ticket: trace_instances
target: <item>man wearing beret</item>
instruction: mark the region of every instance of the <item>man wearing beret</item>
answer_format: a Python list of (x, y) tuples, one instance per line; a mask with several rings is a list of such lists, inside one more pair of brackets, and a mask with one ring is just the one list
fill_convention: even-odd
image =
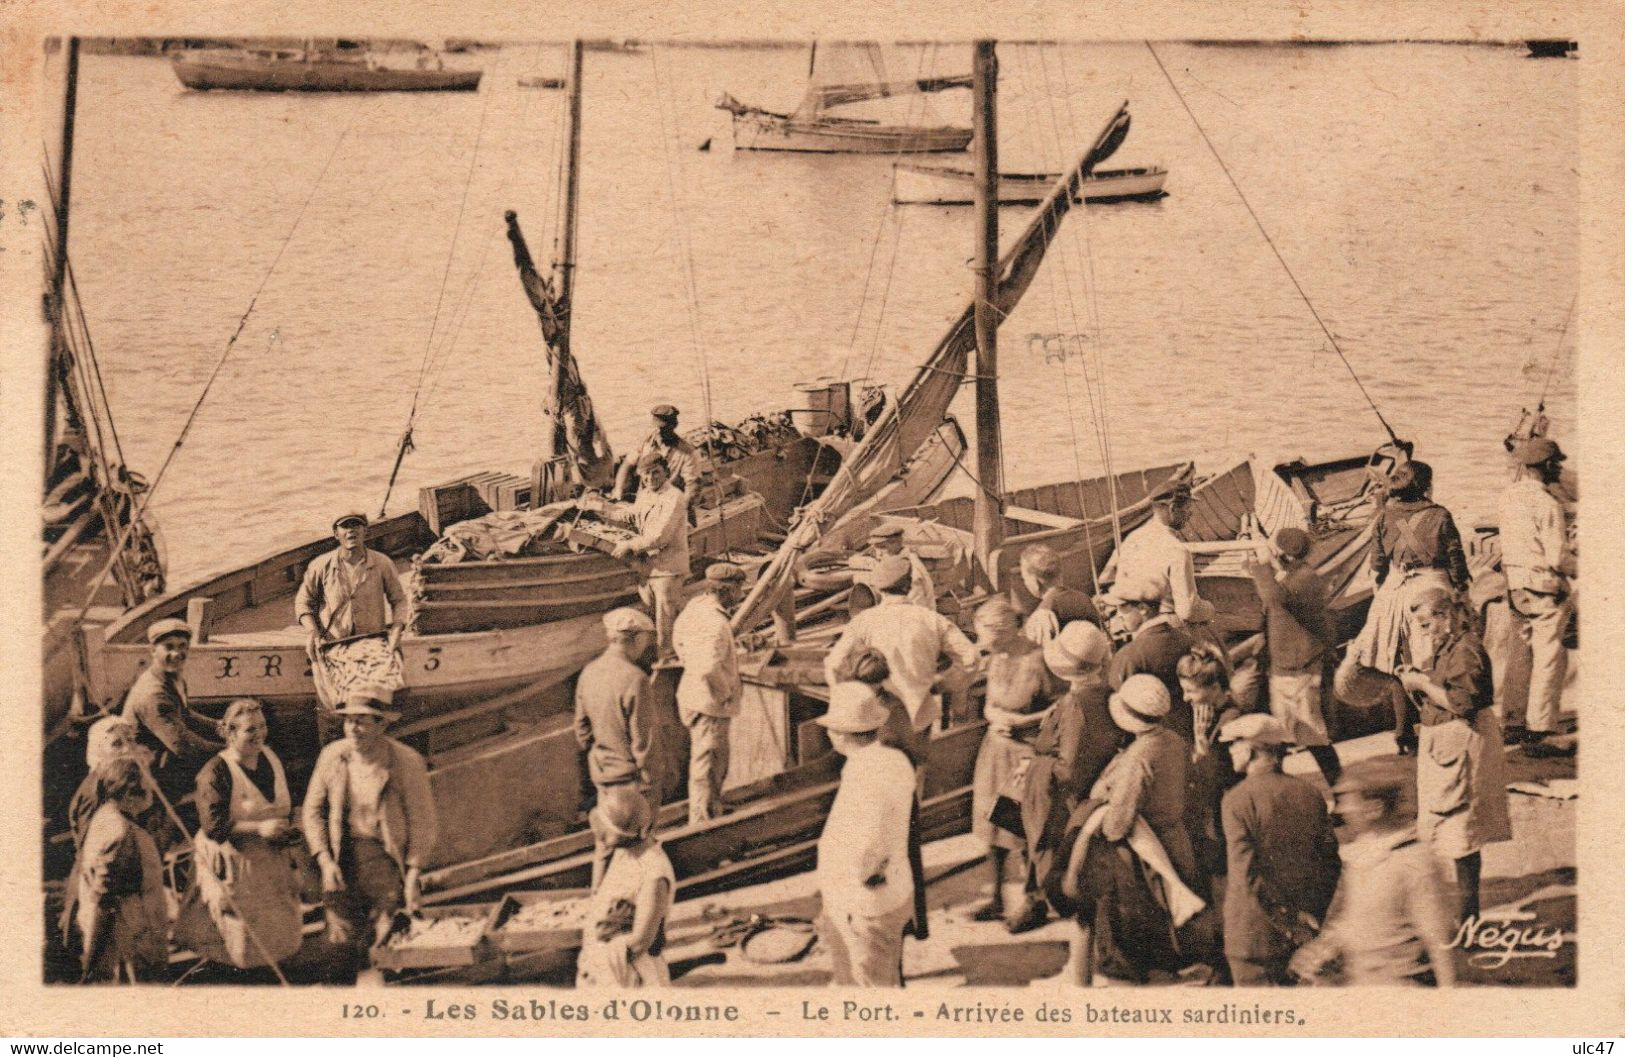
[(168, 618), (156, 621), (146, 629), (151, 649), (151, 661), (127, 691), (122, 710), (123, 717), (136, 723), (138, 740), (154, 754), (153, 775), (172, 802), (190, 790), (196, 771), (223, 746), (198, 733), (191, 724), (205, 722), (190, 709), (183, 676), (193, 632), (183, 620)]
[(1281, 772), (1281, 761), (1290, 738), (1287, 728), (1273, 716), (1255, 713), (1231, 720), (1220, 729), (1219, 740), (1229, 743), (1232, 765), (1245, 777), (1222, 798), (1221, 814), (1227, 847), (1227, 886), (1224, 910), (1224, 947), (1234, 986), (1269, 986), (1289, 983), (1288, 963), (1293, 953), (1323, 920), (1334, 895), (1341, 868), (1338, 844), (1322, 795), (1310, 784)]
[(1516, 654), (1502, 659), (1504, 670), (1518, 674), (1503, 680), (1504, 711), (1510, 726), (1526, 726), (1529, 756), (1558, 755), (1570, 752), (1544, 740), (1557, 730), (1561, 691), (1567, 673), (1568, 655), (1563, 636), (1573, 605), (1576, 558), (1569, 538), (1564, 507), (1551, 489), (1560, 479), (1565, 455), (1556, 443), (1545, 437), (1523, 440), (1513, 453), (1520, 466), (1519, 478), (1503, 492), (1499, 505), (1499, 537), (1511, 612), (1518, 626), (1511, 644)]
[(1149, 580), (1158, 583), (1161, 597), (1160, 612), (1182, 621), (1189, 619), (1194, 604), (1198, 598), (1193, 558), (1178, 533), (1188, 519), (1192, 493), (1188, 484), (1181, 482), (1169, 486), (1153, 497), (1153, 518), (1124, 538), (1113, 558), (1116, 580)]
[(865, 573), (872, 571), (878, 563), (886, 558), (900, 555), (909, 561), (911, 569), (911, 587), (907, 600), (911, 603), (932, 610), (936, 609), (936, 594), (934, 584), (924, 563), (913, 549), (905, 546), (903, 526), (896, 523), (882, 523), (869, 531), (867, 550), (853, 557), (851, 567)]
[(1280, 528), (1272, 542), (1272, 564), (1265, 565), (1248, 556), (1242, 565), (1252, 578), (1264, 609), (1264, 626), (1269, 672), (1268, 684), (1270, 713), (1282, 724), (1292, 742), (1309, 749), (1329, 785), (1335, 785), (1341, 774), (1341, 763), (1329, 736), (1323, 705), (1324, 667), (1328, 651), (1335, 645), (1335, 635), (1327, 605), (1327, 591), (1321, 578), (1306, 562), (1312, 543), (1306, 531), (1293, 527)]
[[(629, 784), (646, 797), (653, 785), (651, 770), (654, 718), (646, 663), (654, 635), (654, 625), (643, 612), (625, 606), (608, 612), (602, 618), (608, 641), (604, 652), (584, 667), (577, 680), (574, 708), (576, 742), (586, 755), (587, 773), (601, 803), (608, 788)], [(595, 889), (613, 849), (611, 835), (594, 830), (595, 852), (592, 881)]]
[(673, 485), (693, 498), (708, 468), (707, 462), (696, 448), (677, 433), (679, 411), (673, 406), (665, 403), (651, 408), (653, 428), (633, 458), (622, 463), (615, 480), (614, 497), (624, 497), (630, 482), (630, 474), (646, 455), (658, 456), (665, 461)]
[(397, 645), (405, 623), (407, 603), (395, 566), (388, 556), (364, 547), (367, 519), (362, 513), (347, 513), (335, 519), (332, 532), (339, 547), (316, 557), (307, 568), (295, 599), (296, 620), (308, 635), (307, 651), (314, 660), (323, 643), (389, 632), (391, 649)]
[(633, 526), (637, 535), (616, 544), (611, 555), (617, 558), (639, 558), (640, 598), (653, 610), (658, 652), (662, 658), (672, 655), (671, 632), (678, 611), (681, 589), (690, 572), (690, 557), (686, 494), (673, 485), (663, 457), (647, 452), (639, 460), (640, 487), (634, 503), (603, 503), (595, 499), (589, 500), (583, 509), (597, 510), (607, 519)]
[(734, 635), (728, 618), (742, 598), (745, 574), (738, 565), (718, 561), (707, 568), (704, 581), (706, 590), (687, 604), (673, 626), (673, 646), (683, 670), (676, 692), (679, 718), (690, 733), (690, 757), (688, 781), (688, 818), (691, 825), (720, 815), (721, 797), (729, 764), (729, 741), (731, 721), (740, 711), (742, 687), (738, 671)]
[(396, 909), (415, 910), (420, 898), (419, 873), (434, 848), (438, 833), (438, 820), (425, 761), (415, 750), (386, 735), (386, 726), (400, 717), (390, 709), (394, 692), (383, 685), (357, 688), (335, 712), (343, 721), (344, 737), (325, 746), (318, 757), (302, 808), (302, 825), (307, 843), (321, 873), (331, 943), (351, 946), (358, 955), (381, 940)]

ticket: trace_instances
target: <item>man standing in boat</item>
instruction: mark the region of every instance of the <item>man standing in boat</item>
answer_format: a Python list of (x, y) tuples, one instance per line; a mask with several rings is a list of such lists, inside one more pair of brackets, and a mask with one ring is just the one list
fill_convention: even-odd
[(698, 488), (709, 467), (703, 456), (696, 448), (677, 433), (679, 411), (670, 404), (661, 404), (650, 409), (654, 428), (639, 449), (634, 459), (624, 461), (617, 472), (613, 495), (618, 499), (624, 498), (631, 482), (632, 468), (640, 466), (645, 456), (654, 455), (664, 460), (673, 485), (687, 494), (690, 499), (697, 495)]
[(742, 686), (738, 672), (734, 635), (728, 618), (742, 597), (745, 573), (738, 565), (718, 561), (705, 570), (706, 591), (689, 602), (675, 622), (672, 643), (683, 670), (676, 692), (679, 718), (690, 734), (690, 758), (688, 784), (688, 816), (690, 825), (721, 815), (721, 796), (729, 764), (731, 719), (740, 711)]
[[(644, 667), (655, 630), (648, 617), (637, 609), (622, 607), (606, 613), (602, 618), (608, 642), (604, 651), (580, 672), (575, 693), (574, 730), (578, 745), (586, 755), (586, 769), (601, 804), (609, 788), (629, 785), (646, 798), (654, 784), (650, 773), (653, 717), (648, 674)], [(592, 880), (596, 889), (614, 846), (613, 835), (600, 831), (594, 823), (595, 853)]]
[(151, 660), (126, 693), (122, 715), (136, 724), (138, 741), (154, 753), (153, 775), (172, 802), (189, 792), (193, 778), (206, 760), (223, 747), (194, 730), (188, 720), (195, 715), (189, 707), (183, 675), (192, 637), (191, 628), (182, 620), (170, 618), (156, 621), (146, 630), (151, 649)]
[(847, 677), (853, 656), (868, 647), (884, 655), (890, 673), (885, 685), (906, 706), (915, 732), (929, 732), (942, 716), (942, 699), (935, 689), (941, 677), (937, 666), (944, 655), (963, 673), (977, 668), (980, 659), (977, 649), (960, 629), (942, 614), (910, 603), (911, 569), (908, 560), (899, 555), (883, 559), (870, 574), (870, 583), (879, 593), (879, 604), (854, 615), (825, 660), (826, 681), (831, 687)]
[(1153, 498), (1153, 516), (1151, 520), (1124, 538), (1114, 557), (1115, 582), (1147, 580), (1157, 583), (1161, 590), (1160, 612), (1182, 622), (1189, 619), (1198, 597), (1193, 559), (1178, 532), (1188, 519), (1192, 493), (1188, 484), (1180, 482), (1170, 486)]
[(1507, 579), (1510, 610), (1517, 624), (1511, 646), (1522, 654), (1522, 665), (1504, 665), (1529, 671), (1528, 677), (1505, 680), (1504, 713), (1508, 724), (1527, 728), (1527, 755), (1565, 755), (1573, 750), (1556, 746), (1545, 740), (1557, 730), (1561, 692), (1569, 661), (1563, 637), (1573, 603), (1572, 581), (1576, 570), (1575, 556), (1570, 545), (1563, 505), (1550, 489), (1559, 481), (1565, 455), (1556, 443), (1544, 436), (1522, 441), (1513, 453), (1521, 468), (1519, 478), (1503, 492), (1499, 506), (1499, 527), (1503, 568)]
[(640, 487), (634, 504), (592, 502), (583, 509), (598, 509), (606, 518), (634, 526), (638, 534), (615, 545), (611, 556), (620, 559), (639, 557), (640, 597), (653, 611), (656, 636), (660, 658), (669, 657), (672, 651), (672, 629), (677, 613), (681, 588), (690, 571), (686, 494), (672, 483), (667, 463), (660, 455), (645, 453), (638, 461)]
[(388, 556), (363, 546), (368, 520), (363, 513), (346, 513), (333, 521), (333, 534), (339, 547), (310, 561), (295, 598), (296, 621), (308, 634), (307, 650), (313, 661), (324, 643), (388, 632), (391, 649), (398, 644), (404, 625), (407, 603), (395, 566)]
[(867, 551), (854, 557), (850, 565), (856, 570), (871, 571), (882, 561), (889, 557), (900, 556), (908, 560), (911, 570), (911, 587), (906, 601), (931, 610), (936, 610), (936, 593), (934, 584), (924, 563), (915, 551), (904, 544), (904, 532), (901, 524), (891, 523), (878, 525), (869, 532)]
[(1039, 543), (1026, 548), (1020, 552), (1019, 576), (1013, 579), (1007, 597), (1023, 621), (1023, 631), (1028, 638), (1042, 645), (1054, 638), (1067, 623), (1080, 620), (1100, 625), (1100, 617), (1092, 600), (1082, 592), (1066, 586), (1062, 583), (1062, 560), (1060, 554), (1047, 544)]

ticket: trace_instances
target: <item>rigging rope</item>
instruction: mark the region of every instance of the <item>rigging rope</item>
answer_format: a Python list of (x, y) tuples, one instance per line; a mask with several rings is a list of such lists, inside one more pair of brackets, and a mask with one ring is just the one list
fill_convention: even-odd
[(406, 454), (413, 449), (412, 430), (424, 383), (430, 367), (435, 337), (458, 241), (479, 156), (481, 142), (491, 101), (497, 93), (486, 91), (479, 119), (474, 147), (471, 155), (452, 238), (448, 251), (429, 333), (426, 340), (423, 357), (406, 424), (397, 448), (395, 459), (377, 517), (381, 519), (386, 515), (388, 501), (391, 495)]
[(1374, 401), (1330, 330), (1314, 306), (1283, 256), (1278, 249), (1215, 146), (1189, 106), (1151, 42), (1147, 41), (1146, 46), (1206, 144), (1209, 148), (1269, 247), (1287, 275), (1316, 322), (1347, 369), (1359, 390), (1394, 444), (1401, 444), (1400, 440)]
[[(1097, 437), (1107, 482), (1108, 496), (1114, 543), (1120, 547), (1123, 537), (1108, 405), (1107, 366), (1103, 338), (1104, 328), (1099, 299), (1099, 284), (1096, 276), (1087, 193), (1080, 188), (1085, 201), (1078, 203), (1081, 219), (1083, 250), (1079, 250), (1079, 232), (1076, 225), (1061, 258), (1065, 268), (1068, 249), (1078, 261), (1080, 272), (1084, 273), (1086, 291), (1089, 298), (1086, 306), (1092, 322), (1096, 352), (1095, 361), (1098, 380), (1092, 387), (1088, 383), (1088, 358), (1084, 359), (1083, 370), (1087, 389), (1096, 421)], [(1072, 106), (1072, 93), (1065, 63), (1056, 44), (1063, 93), (1068, 119), (1067, 127), (1075, 138), (1078, 134), (1078, 122)], [(1048, 66), (1041, 44), (1038, 54), (1048, 82)], [(1053, 94), (1050, 108), (1054, 114)], [(1054, 116), (1058, 130), (1060, 119)]]
[(1555, 373), (1559, 359), (1558, 354), (1562, 348), (1563, 342), (1577, 303), (1578, 292), (1572, 299), (1564, 320), (1556, 345), (1551, 356), (1551, 362), (1541, 392), (1536, 412), (1543, 412), (1550, 385)]
[(82, 622), (107, 575), (121, 557), (131, 535), (144, 516), (195, 421), (213, 386), (254, 311), (259, 297), (269, 282), (339, 151), (353, 126), (354, 122), (341, 132), (266, 271), (186, 418), (181, 430), (113, 548), (109, 559), (93, 582), (78, 617)]

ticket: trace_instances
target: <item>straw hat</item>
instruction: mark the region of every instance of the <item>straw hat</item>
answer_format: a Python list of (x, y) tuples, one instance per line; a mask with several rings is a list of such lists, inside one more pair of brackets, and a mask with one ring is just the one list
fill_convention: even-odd
[(857, 734), (877, 731), (886, 721), (890, 713), (870, 685), (854, 681), (837, 683), (831, 690), (829, 707), (825, 714), (817, 719), (817, 723), (834, 732)]
[(642, 840), (653, 827), (653, 814), (647, 798), (630, 784), (607, 787), (594, 810), (597, 828), (615, 844), (624, 844)]
[(1086, 621), (1075, 621), (1065, 625), (1057, 635), (1044, 645), (1044, 659), (1051, 672), (1060, 679), (1073, 679), (1082, 675), (1084, 665), (1102, 668), (1111, 656), (1110, 642), (1106, 634), (1093, 624)]
[(1109, 699), (1109, 711), (1114, 721), (1121, 729), (1134, 734), (1144, 733), (1159, 725), (1171, 708), (1171, 700), (1168, 690), (1157, 677), (1147, 674), (1137, 674), (1129, 677)]

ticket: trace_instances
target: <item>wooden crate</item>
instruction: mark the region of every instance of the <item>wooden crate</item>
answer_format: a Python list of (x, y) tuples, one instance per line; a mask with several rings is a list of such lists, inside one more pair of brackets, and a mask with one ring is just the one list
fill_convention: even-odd
[(506, 893), (493, 917), (489, 932), (491, 941), (496, 948), (507, 954), (533, 953), (548, 950), (566, 950), (580, 947), (584, 935), (581, 927), (523, 929), (504, 927), (524, 908), (540, 903), (557, 903), (569, 900), (581, 900), (584, 907), (591, 893), (586, 889), (564, 889), (562, 890)]
[(418, 969), (473, 965), (488, 956), (490, 927), (502, 903), (480, 903), (423, 908), (418, 917), (431, 921), (454, 917), (470, 918), (480, 922), (480, 928), (471, 940), (443, 946), (394, 947), (389, 944), (405, 927), (409, 919), (399, 914), (384, 944), (371, 948), (371, 960), (374, 968), (386, 970)]

